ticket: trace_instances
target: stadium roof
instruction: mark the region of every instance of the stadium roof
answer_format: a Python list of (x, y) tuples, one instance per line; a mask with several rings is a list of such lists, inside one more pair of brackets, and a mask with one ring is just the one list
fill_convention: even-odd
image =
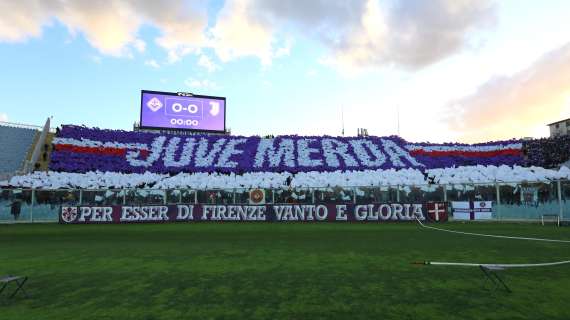
[(560, 120), (546, 125), (549, 126), (560, 123), (565, 122), (570, 120), (570, 118), (566, 118), (568, 119)]

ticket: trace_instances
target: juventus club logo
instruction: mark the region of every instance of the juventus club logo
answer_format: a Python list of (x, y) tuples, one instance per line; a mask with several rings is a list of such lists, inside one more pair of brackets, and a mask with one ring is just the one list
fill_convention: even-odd
[(220, 106), (219, 102), (209, 102), (211, 108), (210, 109), (209, 113), (213, 116), (217, 116), (219, 114), (220, 110)]

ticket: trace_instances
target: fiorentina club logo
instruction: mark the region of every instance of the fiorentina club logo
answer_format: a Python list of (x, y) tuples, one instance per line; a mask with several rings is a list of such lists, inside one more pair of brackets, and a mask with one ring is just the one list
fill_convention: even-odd
[(71, 223), (75, 221), (77, 217), (78, 212), (77, 207), (62, 207), (62, 211), (61, 216), (62, 220), (67, 223)]
[(265, 202), (265, 195), (264, 191), (259, 189), (255, 189), (250, 192), (250, 202), (253, 204), (261, 204)]
[(147, 106), (151, 111), (155, 112), (162, 108), (163, 106), (163, 105), (159, 99), (155, 97), (154, 97), (147, 102)]
[(430, 202), (432, 203), (427, 203), (427, 208), (428, 216), (432, 221), (439, 222), (444, 222), (448, 220), (447, 207), (447, 203), (443, 202)]

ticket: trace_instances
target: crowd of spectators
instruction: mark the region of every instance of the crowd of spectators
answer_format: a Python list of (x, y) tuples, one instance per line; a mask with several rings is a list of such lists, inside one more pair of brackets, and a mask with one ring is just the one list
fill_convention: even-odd
[(523, 150), (525, 157), (525, 164), (528, 166), (536, 166), (550, 169), (558, 167), (570, 159), (570, 136), (562, 136), (558, 137), (528, 140), (524, 142)]
[[(570, 136), (561, 136), (557, 137), (534, 139), (523, 141), (524, 166), (528, 167), (533, 166), (541, 167), (549, 169), (553, 169), (558, 168), (567, 161), (570, 160)], [(49, 160), (49, 155), (53, 149), (53, 145), (48, 145), (46, 144), (43, 149), (42, 159), (44, 162)], [(426, 175), (426, 179), (429, 184), (434, 184), (433, 178)], [(272, 133), (264, 136), (262, 138), (276, 138)], [(59, 126), (56, 130), (56, 137), (59, 133), (60, 129)], [(287, 181), (287, 185), (289, 185), (291, 181)]]

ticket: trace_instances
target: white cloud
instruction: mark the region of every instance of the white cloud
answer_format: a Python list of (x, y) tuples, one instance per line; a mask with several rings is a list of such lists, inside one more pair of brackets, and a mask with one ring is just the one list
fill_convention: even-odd
[(220, 66), (213, 62), (211, 58), (208, 56), (204, 54), (201, 54), (198, 60), (198, 65), (205, 68), (209, 72), (213, 72), (221, 69)]
[(31, 37), (41, 36), (42, 28), (52, 20), (57, 19), (65, 26), (73, 36), (82, 35), (96, 49), (103, 54), (114, 56), (131, 56), (133, 51), (143, 52), (147, 44), (138, 36), (138, 32), (142, 25), (146, 24), (151, 25), (160, 30), (161, 36), (155, 41), (173, 54), (177, 54), (189, 47), (199, 46), (203, 44), (203, 32), (206, 26), (206, 11), (196, 9), (206, 0), (197, 0), (190, 3), (179, 0), (154, 1), (150, 0), (113, 0), (103, 1), (81, 0), (68, 1), (64, 0), (22, 0), (18, 1), (8, 0), (0, 0), (0, 11), (2, 15), (0, 22), (0, 41), (24, 41)]
[(432, 1), (416, 0), (399, 0), (383, 6), (376, 0), (323, 0), (301, 1), (263, 0), (237, 0), (226, 2), (214, 31), (218, 55), (225, 61), (240, 56), (251, 55), (259, 57), (264, 64), (269, 64), (272, 58), (277, 56), (275, 47), (281, 34), (292, 30), (310, 39), (316, 40), (328, 49), (329, 54), (321, 60), (342, 68), (365, 68), (393, 64), (414, 69), (432, 64), (458, 51), (463, 47), (472, 31), (488, 26), (495, 20), (495, 7), (492, 0), (436, 0)]
[(139, 39), (136, 39), (133, 43), (133, 47), (138, 51), (142, 53), (143, 52), (145, 51), (146, 47), (146, 43), (143, 41)]
[(161, 67), (160, 66), (159, 63), (155, 60), (153, 59), (149, 59), (151, 60), (146, 60), (144, 63), (145, 65), (150, 67), (153, 68), (157, 69)]
[(563, 46), (544, 55), (528, 68), (510, 76), (498, 76), (490, 79), (482, 85), (472, 94), (450, 102), (447, 108), (449, 119), (445, 119), (451, 124), (451, 129), (462, 132), (464, 141), (472, 141), (490, 139), (504, 139), (532, 135), (538, 132), (546, 133), (546, 124), (570, 116), (568, 107), (570, 92), (570, 42)]
[(91, 45), (96, 48), (103, 54), (114, 56), (127, 56), (131, 54), (131, 50), (137, 43), (139, 47), (142, 40), (138, 39), (136, 33), (142, 23), (142, 18), (128, 2), (112, 1), (74, 1), (70, 2), (56, 1), (46, 1), (53, 3), (54, 8), (51, 12), (53, 16), (62, 22), (73, 36), (82, 34)]
[(381, 7), (377, 1), (368, 0), (360, 20), (347, 34), (336, 42), (330, 44), (332, 51), (332, 60), (343, 66), (358, 67), (379, 66), (389, 64), (393, 64), (413, 69), (421, 68), (436, 62), (460, 50), (464, 45), (472, 31), (491, 25), (494, 21), (495, 15), (495, 10), (493, 2), (485, 0), (436, 0), (432, 1), (414, 0), (401, 1), (392, 9)]
[(274, 41), (272, 29), (249, 16), (250, 5), (254, 2), (250, 0), (235, 0), (233, 1), (227, 1), (218, 16), (216, 25), (212, 28), (211, 33), (213, 38), (211, 43), (220, 59), (225, 62), (244, 56), (254, 56), (258, 57), (263, 65), (267, 65), (271, 64), (273, 53), (272, 45)]
[(147, 0), (149, 4), (149, 13), (151, 23), (161, 31), (162, 35), (155, 40), (157, 44), (167, 50), (170, 62), (175, 62), (185, 55), (199, 52), (199, 49), (207, 45), (207, 39), (205, 33), (207, 25), (207, 0), (194, 0), (190, 1), (178, 0), (157, 1), (153, 0)]
[[(208, 0), (108, 0), (104, 1), (84, 0), (0, 0), (0, 41), (15, 42), (41, 36), (43, 27), (56, 20), (62, 23), (74, 37), (82, 36), (103, 55), (130, 57), (136, 53), (145, 51), (147, 44), (141, 39), (139, 32), (142, 26), (148, 25), (156, 28), (160, 35), (153, 41), (168, 52), (168, 62), (175, 62), (189, 54), (201, 55), (201, 48), (212, 48), (222, 63), (243, 57), (257, 57), (265, 67), (271, 64), (273, 59), (289, 55), (294, 38), (298, 36), (317, 41), (329, 52), (324, 61), (339, 67), (364, 68), (393, 64), (410, 68), (419, 68), (441, 60), (462, 48), (471, 32), (487, 25), (494, 20), (493, 0), (397, 0), (382, 3), (376, 0), (322, 0), (300, 1), (266, 0), (227, 0), (208, 29)], [(210, 70), (216, 67), (206, 61), (209, 57), (201, 58), (203, 66)]]
[(8, 115), (5, 113), (0, 113), (0, 121), (5, 122), (9, 121), (8, 120)]
[(202, 80), (197, 79), (193, 78), (189, 78), (184, 81), (185, 85), (189, 87), (189, 88), (196, 89), (216, 90), (220, 88), (215, 82), (206, 79)]
[(49, 23), (50, 13), (52, 11), (51, 4), (47, 5), (49, 1), (44, 2), (24, 0), (18, 1), (2, 0), (0, 3), (0, 11), (2, 14), (0, 21), (0, 41), (11, 42), (21, 42), (26, 40), (31, 37), (37, 37), (41, 36), (43, 26)]

